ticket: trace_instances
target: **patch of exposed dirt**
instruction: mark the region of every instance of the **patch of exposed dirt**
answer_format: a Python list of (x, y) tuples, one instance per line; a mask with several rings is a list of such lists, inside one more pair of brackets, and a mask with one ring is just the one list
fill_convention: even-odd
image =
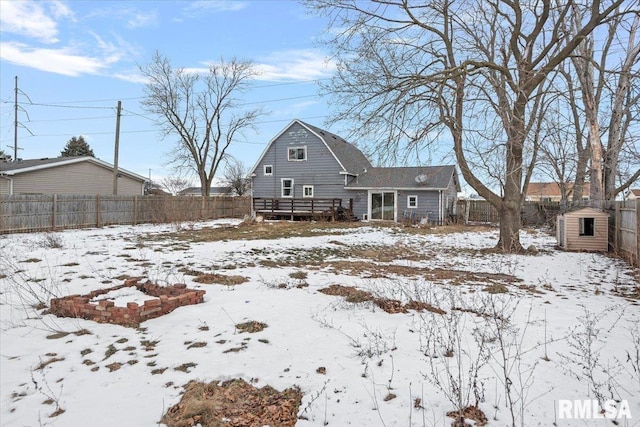
[[(462, 412), (464, 419), (469, 420), (475, 421), (475, 426), (480, 427), (486, 426), (488, 422), (487, 418), (483, 411), (478, 408), (474, 406), (469, 406), (464, 408)], [(451, 411), (446, 414), (450, 418), (458, 419), (460, 414), (456, 411)]]
[(398, 300), (385, 298), (376, 298), (370, 293), (351, 286), (346, 286), (333, 284), (328, 287), (319, 290), (319, 292), (329, 295), (345, 297), (345, 301), (353, 303), (371, 302), (386, 312), (391, 314), (402, 313), (406, 313), (410, 310), (420, 311), (425, 310), (440, 314), (446, 314), (446, 311), (433, 306), (427, 303), (412, 300), (405, 304)]
[(269, 386), (257, 388), (241, 379), (236, 379), (219, 383), (214, 381), (208, 384), (193, 381), (188, 383), (181, 401), (169, 409), (160, 421), (170, 427), (189, 427), (197, 425), (205, 426), (260, 427), (264, 426), (279, 427), (294, 427), (297, 421), (297, 415), (303, 395), (299, 388), (295, 387), (286, 389), (280, 392)]
[(259, 332), (265, 329), (268, 325), (264, 323), (256, 321), (249, 321), (239, 324), (235, 325), (236, 329), (240, 331), (240, 332), (255, 333)]
[(199, 283), (208, 284), (218, 284), (226, 286), (233, 286), (238, 285), (244, 283), (248, 280), (246, 277), (235, 275), (225, 275), (213, 273), (208, 273), (199, 275), (192, 280)]
[(323, 263), (322, 267), (336, 274), (344, 274), (353, 275), (366, 278), (387, 278), (391, 275), (407, 277), (422, 277), (427, 280), (434, 281), (445, 281), (450, 284), (454, 285), (475, 284), (500, 285), (516, 283), (522, 281), (521, 279), (511, 275), (498, 273), (493, 273), (473, 272), (461, 270), (437, 268), (432, 269), (428, 268), (405, 266), (392, 264), (379, 264), (374, 262), (362, 261), (331, 261)]

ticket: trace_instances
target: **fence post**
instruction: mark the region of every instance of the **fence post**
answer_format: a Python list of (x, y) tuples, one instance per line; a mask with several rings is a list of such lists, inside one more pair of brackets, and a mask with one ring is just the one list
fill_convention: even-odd
[(640, 266), (640, 199), (636, 199), (635, 212), (636, 210), (636, 225), (635, 229), (636, 239), (636, 259), (635, 257), (636, 266)]
[(138, 213), (138, 195), (134, 195), (134, 205), (133, 220), (133, 224), (136, 225), (137, 225)]
[(96, 196), (96, 227), (99, 228), (101, 227), (100, 222), (101, 224), (100, 211), (100, 196), (98, 193)]
[(53, 200), (52, 207), (52, 218), (51, 225), (52, 231), (56, 231), (57, 219), (57, 194), (54, 194), (53, 197), (52, 202)]
[(614, 220), (614, 225), (613, 229), (614, 233), (613, 238), (613, 248), (615, 253), (618, 253), (620, 248), (620, 237), (621, 221), (622, 217), (620, 209), (620, 203), (616, 201), (615, 205)]

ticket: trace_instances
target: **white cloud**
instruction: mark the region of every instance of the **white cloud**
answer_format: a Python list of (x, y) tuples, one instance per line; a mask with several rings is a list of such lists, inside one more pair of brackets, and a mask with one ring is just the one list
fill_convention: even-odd
[(57, 37), (58, 33), (58, 24), (56, 19), (67, 18), (74, 20), (73, 14), (67, 6), (60, 2), (10, 1), (0, 1), (0, 23), (1, 31), (29, 37), (45, 43), (55, 43), (59, 41)]
[(153, 12), (144, 13), (140, 12), (136, 12), (132, 14), (132, 16), (128, 19), (127, 26), (132, 29), (137, 28), (148, 27), (146, 26), (154, 25), (158, 23), (158, 17), (157, 12), (153, 11)]
[(0, 58), (18, 65), (30, 67), (41, 70), (69, 76), (78, 76), (84, 74), (96, 74), (106, 67), (105, 61), (99, 58), (85, 56), (76, 54), (67, 48), (56, 49), (40, 48), (33, 48), (23, 44), (14, 42), (0, 42)]
[(247, 2), (232, 0), (198, 0), (190, 3), (186, 10), (187, 11), (198, 11), (219, 12), (238, 11), (244, 9), (248, 6)]
[(126, 81), (132, 83), (141, 84), (145, 84), (149, 82), (148, 78), (139, 73), (136, 69), (135, 71), (118, 73), (113, 74), (113, 78), (114, 77), (120, 80)]
[(335, 63), (329, 60), (317, 50), (292, 50), (276, 52), (262, 59), (255, 65), (259, 73), (258, 80), (278, 81), (281, 80), (313, 80), (326, 78), (330, 76), (335, 69)]

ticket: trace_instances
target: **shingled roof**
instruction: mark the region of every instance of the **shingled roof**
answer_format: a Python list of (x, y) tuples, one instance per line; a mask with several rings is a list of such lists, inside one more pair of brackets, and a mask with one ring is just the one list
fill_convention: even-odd
[(380, 167), (367, 169), (366, 172), (362, 173), (352, 182), (346, 187), (352, 189), (382, 189), (386, 188), (393, 189), (414, 189), (435, 190), (446, 189), (454, 178), (457, 191), (461, 191), (457, 178), (455, 166), (451, 165), (445, 165), (443, 166), (401, 167)]
[(371, 163), (357, 147), (337, 135), (307, 123), (297, 120), (302, 125), (306, 127), (317, 135), (322, 139), (332, 152), (345, 171), (350, 174), (355, 175), (362, 173), (363, 171), (372, 167)]

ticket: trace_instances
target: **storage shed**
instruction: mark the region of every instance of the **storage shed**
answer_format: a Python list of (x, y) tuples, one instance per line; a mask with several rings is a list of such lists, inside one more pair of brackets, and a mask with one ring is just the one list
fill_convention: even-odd
[(558, 246), (565, 250), (576, 251), (608, 251), (608, 222), (609, 214), (600, 210), (591, 208), (583, 208), (578, 210), (567, 212), (557, 217), (557, 238)]

